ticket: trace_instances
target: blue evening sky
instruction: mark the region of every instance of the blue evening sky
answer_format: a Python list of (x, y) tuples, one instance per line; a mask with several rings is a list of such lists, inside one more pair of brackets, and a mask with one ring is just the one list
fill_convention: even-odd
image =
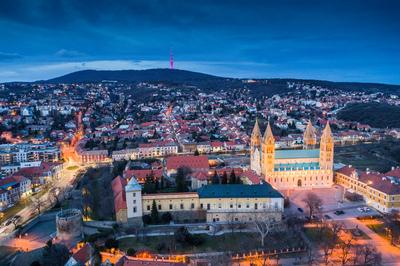
[(0, 0), (0, 81), (29, 81), (49, 78), (83, 69), (128, 69), (167, 68), (170, 48), (174, 55), (176, 68), (203, 72), (211, 74), (234, 77), (262, 78), (277, 77), (322, 79), (340, 81), (378, 82), (400, 84), (400, 1), (380, 0), (318, 0), (303, 1), (297, 0), (265, 1), (171, 0), (116, 1), (112, 0)]

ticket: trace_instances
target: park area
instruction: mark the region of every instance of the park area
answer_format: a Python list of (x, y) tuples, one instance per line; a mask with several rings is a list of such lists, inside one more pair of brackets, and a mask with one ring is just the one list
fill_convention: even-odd
[(381, 172), (386, 172), (390, 170), (392, 166), (396, 166), (400, 163), (399, 152), (400, 142), (397, 140), (390, 139), (386, 139), (379, 142), (369, 143), (365, 143), (353, 145), (343, 146), (335, 146), (335, 162), (353, 166), (361, 170), (369, 169)]
[(269, 250), (304, 247), (304, 244), (299, 234), (282, 233), (272, 234), (266, 237), (264, 249), (262, 248), (259, 235), (255, 233), (228, 233), (221, 235), (215, 236), (204, 234), (191, 235), (192, 239), (190, 240), (177, 236), (177, 234), (168, 236), (150, 236), (142, 238), (131, 237), (119, 240), (119, 248), (125, 251), (133, 248), (136, 252), (147, 251), (158, 254), (181, 254), (231, 251), (232, 253), (259, 250)]

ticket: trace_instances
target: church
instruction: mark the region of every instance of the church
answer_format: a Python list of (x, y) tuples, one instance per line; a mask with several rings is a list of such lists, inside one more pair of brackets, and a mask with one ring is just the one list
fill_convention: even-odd
[(319, 188), (329, 187), (333, 185), (333, 165), (334, 143), (329, 123), (327, 123), (320, 139), (320, 145), (317, 149), (317, 138), (315, 129), (309, 121), (304, 133), (303, 140), (303, 149), (275, 149), (275, 140), (269, 122), (263, 137), (262, 138), (257, 119), (251, 136), (250, 151), (250, 168), (258, 174), (265, 178), (265, 180), (277, 189), (282, 190)]

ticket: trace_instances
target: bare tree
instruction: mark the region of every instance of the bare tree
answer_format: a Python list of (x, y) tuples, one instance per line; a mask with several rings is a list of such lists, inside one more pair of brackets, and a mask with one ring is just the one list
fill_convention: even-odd
[(309, 210), (309, 216), (310, 220), (311, 220), (314, 214), (320, 211), (320, 210), (322, 206), (322, 199), (318, 197), (315, 193), (310, 192), (308, 193), (307, 193), (305, 198), (303, 200)]
[(384, 216), (384, 220), (385, 226), (388, 230), (388, 234), (390, 239), (391, 244), (394, 245), (399, 242), (400, 242), (400, 211), (396, 210), (392, 210), (390, 213)]
[(351, 254), (353, 247), (353, 238), (351, 237), (352, 238), (342, 241), (339, 245), (339, 256), (338, 256), (340, 259), (341, 265), (345, 265), (349, 262), (351, 258)]
[(60, 204), (62, 200), (62, 196), (59, 190), (59, 188), (55, 188), (57, 187), (53, 188), (49, 191), (49, 195), (50, 199), (55, 205), (59, 205)]
[(273, 228), (275, 223), (269, 218), (265, 216), (267, 215), (257, 214), (254, 217), (254, 222), (253, 222), (256, 229), (259, 234), (261, 242), (261, 246), (264, 247), (264, 245), (265, 237), (270, 233)]
[(381, 253), (376, 250), (376, 248), (371, 245), (366, 245), (364, 246), (357, 246), (356, 249), (353, 262), (354, 265), (381, 265), (382, 258)]
[(237, 225), (237, 222), (235, 220), (235, 213), (233, 211), (229, 211), (231, 212), (227, 213), (227, 225), (229, 229), (230, 229), (232, 234), (233, 234), (235, 229)]
[(35, 210), (39, 213), (37, 214), (41, 214), (41, 211), (44, 206), (45, 202), (42, 198), (38, 197), (32, 197), (32, 205), (34, 209)]
[(322, 237), (320, 242), (320, 246), (323, 252), (323, 262), (325, 265), (329, 265), (329, 262), (332, 255), (333, 251), (338, 243), (339, 241), (339, 237), (338, 235), (343, 228), (343, 224), (341, 223), (331, 223), (323, 222), (324, 226), (324, 232), (323, 237)]

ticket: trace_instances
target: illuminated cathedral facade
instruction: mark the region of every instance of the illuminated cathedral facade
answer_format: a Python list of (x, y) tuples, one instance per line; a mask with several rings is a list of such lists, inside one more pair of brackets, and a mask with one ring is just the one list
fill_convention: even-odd
[(275, 148), (275, 140), (269, 122), (263, 137), (259, 128), (258, 121), (256, 121), (251, 137), (250, 150), (250, 168), (257, 173), (265, 178), (265, 180), (276, 188), (281, 190), (300, 189), (321, 188), (333, 186), (333, 165), (334, 143), (329, 123), (327, 123), (320, 139), (320, 144), (317, 149), (317, 138), (315, 129), (309, 121), (304, 133), (303, 140), (303, 149), (294, 149), (284, 150)]

